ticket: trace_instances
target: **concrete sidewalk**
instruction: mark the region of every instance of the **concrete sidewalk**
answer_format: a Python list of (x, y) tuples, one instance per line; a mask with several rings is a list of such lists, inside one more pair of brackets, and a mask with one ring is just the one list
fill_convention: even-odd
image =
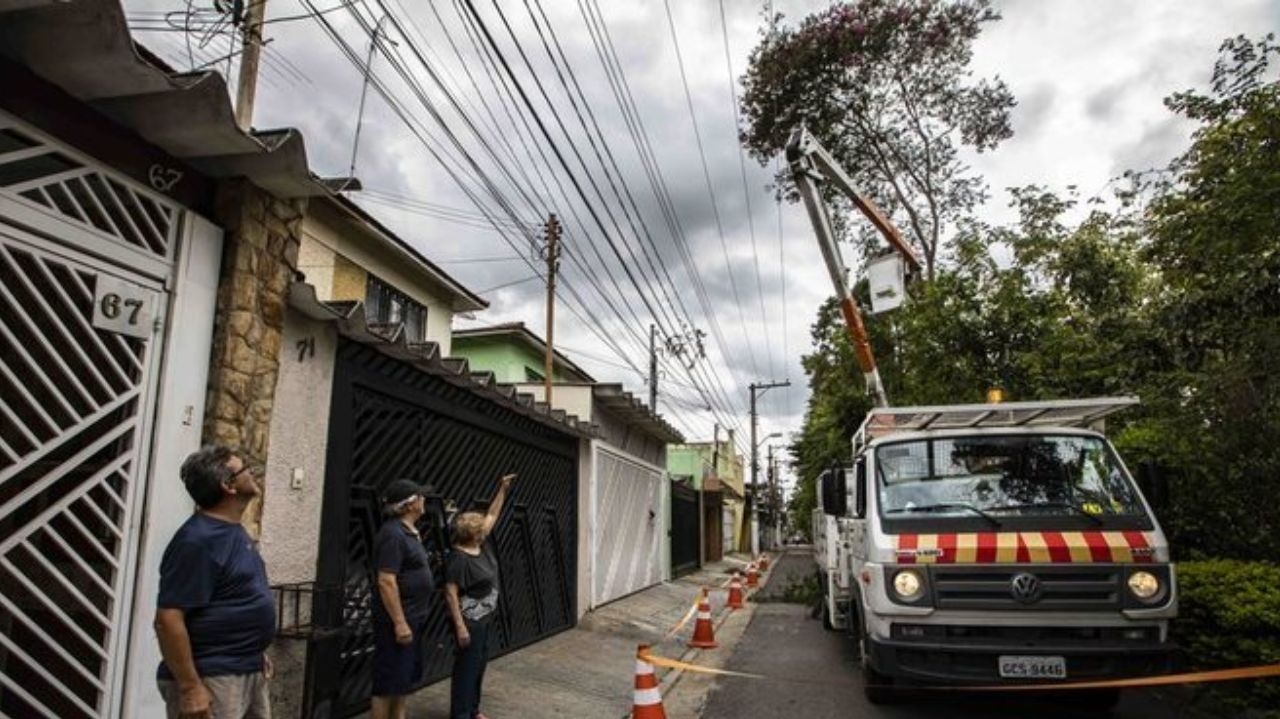
[[(635, 653), (639, 644), (651, 644), (656, 655), (714, 666), (718, 657), (728, 656), (755, 608), (750, 602), (744, 610), (729, 612), (724, 606), (728, 594), (722, 590), (710, 592), (719, 650), (686, 650), (684, 642), (692, 633), (692, 621), (672, 640), (663, 642), (664, 635), (687, 614), (702, 586), (717, 588), (726, 582), (732, 571), (745, 567), (746, 557), (731, 555), (694, 573), (617, 600), (586, 615), (576, 627), (491, 661), (486, 672), (482, 709), (492, 719), (560, 719), (566, 718), (625, 719), (632, 709)], [(681, 672), (658, 669), (668, 719), (695, 719), (711, 683), (682, 681)], [(413, 719), (448, 719), (449, 681), (444, 679), (410, 696), (407, 715)]]

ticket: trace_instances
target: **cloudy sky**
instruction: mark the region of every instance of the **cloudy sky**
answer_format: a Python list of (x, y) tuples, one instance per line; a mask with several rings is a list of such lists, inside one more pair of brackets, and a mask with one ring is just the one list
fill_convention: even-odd
[[(490, 310), (457, 321), (459, 327), (522, 320), (540, 334), (544, 324), (534, 226), (556, 211), (566, 228), (556, 335), (557, 345), (601, 380), (618, 381), (645, 397), (649, 323), (674, 342), (693, 328), (704, 332), (705, 359), (668, 352), (659, 381), (660, 409), (692, 440), (710, 439), (713, 421), (738, 428), (739, 446), (747, 447), (747, 384), (789, 378), (791, 388), (770, 390), (761, 400), (760, 435), (798, 430), (808, 394), (800, 362), (816, 307), (831, 291), (811, 230), (799, 207), (777, 207), (768, 188), (772, 170), (747, 159), (744, 180), (730, 89), (758, 38), (763, 2), (705, 0), (472, 2), (483, 25), (466, 21), (465, 0), (306, 0), (269, 0), (268, 53), (254, 123), (259, 128), (293, 126), (304, 132), (312, 165), (320, 175), (343, 176), (349, 169), (371, 26), (382, 14), (385, 43), (375, 57), (355, 171), (367, 190), (354, 198), (491, 304)], [(984, 216), (993, 223), (1009, 220), (1007, 187), (1036, 183), (1095, 195), (1124, 170), (1161, 166), (1187, 145), (1190, 128), (1164, 109), (1160, 100), (1173, 91), (1206, 85), (1220, 40), (1234, 34), (1260, 35), (1280, 28), (1280, 4), (1270, 0), (1015, 0), (997, 3), (1004, 20), (988, 27), (976, 46), (974, 73), (1005, 79), (1019, 103), (1013, 115), (1015, 135), (994, 152), (969, 158), (992, 190)], [(168, 23), (190, 26), (190, 32), (165, 31), (165, 12), (186, 3), (125, 0), (137, 37), (180, 69), (209, 65), (226, 71), (230, 42), (208, 0), (196, 0), (194, 14), (170, 14)], [(827, 4), (810, 0), (778, 1), (773, 6), (792, 23)], [(507, 78), (504, 61), (520, 82), (517, 90)], [(307, 13), (319, 8), (329, 27)]]

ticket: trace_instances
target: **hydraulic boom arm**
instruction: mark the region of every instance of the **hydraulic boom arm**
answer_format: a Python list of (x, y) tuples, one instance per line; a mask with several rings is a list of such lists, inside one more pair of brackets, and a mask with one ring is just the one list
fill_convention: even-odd
[(786, 154), (792, 176), (813, 224), (826, 265), (835, 288), (860, 368), (864, 375), (868, 393), (872, 395), (878, 407), (888, 407), (888, 399), (876, 365), (860, 307), (847, 280), (829, 211), (818, 189), (818, 181), (829, 182), (853, 202), (908, 264), (912, 272), (918, 271), (921, 264), (913, 249), (904, 241), (897, 229), (872, 201), (859, 193), (849, 177), (830, 154), (802, 125), (792, 133), (787, 145)]

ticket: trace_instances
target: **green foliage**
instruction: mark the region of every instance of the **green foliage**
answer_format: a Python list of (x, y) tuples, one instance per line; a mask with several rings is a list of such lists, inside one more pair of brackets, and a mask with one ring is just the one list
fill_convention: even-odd
[[(1006, 228), (965, 220), (950, 244), (949, 259), (931, 282), (914, 287), (910, 303), (894, 313), (870, 318), (868, 326), (890, 397), (898, 405), (981, 402), (987, 389), (998, 385), (1014, 400), (1137, 394), (1144, 407), (1111, 423), (1109, 430), (1132, 468), (1143, 462), (1159, 462), (1171, 475), (1170, 504), (1159, 513), (1178, 558), (1227, 557), (1280, 561), (1280, 348), (1280, 89), (1271, 66), (1280, 49), (1270, 37), (1255, 43), (1239, 37), (1224, 44), (1209, 93), (1180, 92), (1167, 100), (1170, 108), (1200, 123), (1190, 149), (1155, 177), (1137, 176), (1110, 210), (1029, 186), (1013, 192), (1019, 220)], [(807, 518), (814, 504), (813, 478), (825, 467), (849, 462), (849, 440), (869, 406), (838, 312), (828, 302), (812, 328), (814, 352), (803, 359), (813, 390), (803, 431), (792, 449), (801, 483), (792, 505), (794, 516)]]
[(804, 19), (796, 28), (781, 25), (782, 15), (773, 17), (759, 45), (753, 50), (743, 82), (742, 112), (748, 123), (741, 141), (763, 163), (771, 162), (784, 147), (792, 130), (804, 122), (846, 169), (856, 184), (894, 217), (923, 255), (928, 275), (932, 278), (945, 227), (965, 217), (985, 196), (981, 180), (968, 171), (957, 152), (963, 145), (983, 152), (1012, 135), (1009, 112), (1014, 103), (1006, 86), (999, 80), (974, 79), (968, 68), (973, 42), (985, 24), (999, 19), (987, 0), (860, 0), (837, 3)]
[(1148, 414), (1137, 429), (1143, 441), (1129, 444), (1175, 469), (1175, 503), (1171, 519), (1176, 541), (1200, 556), (1280, 558), (1280, 413), (1280, 183), (1280, 83), (1265, 80), (1269, 62), (1280, 56), (1280, 49), (1272, 36), (1254, 43), (1239, 37), (1226, 42), (1214, 72), (1211, 94), (1177, 93), (1166, 102), (1172, 109), (1202, 123), (1190, 148), (1149, 191), (1155, 196), (1148, 209), (1146, 261), (1157, 280), (1149, 309), (1149, 344), (1144, 361)]
[[(1268, 563), (1220, 560), (1182, 563), (1177, 566), (1180, 604), (1179, 618), (1173, 624), (1174, 638), (1185, 651), (1195, 669), (1212, 669), (1280, 663), (1280, 566)], [(1216, 688), (1203, 699), (1239, 714), (1249, 707), (1270, 707), (1271, 711), (1260, 716), (1280, 718), (1280, 680), (1265, 680)]]

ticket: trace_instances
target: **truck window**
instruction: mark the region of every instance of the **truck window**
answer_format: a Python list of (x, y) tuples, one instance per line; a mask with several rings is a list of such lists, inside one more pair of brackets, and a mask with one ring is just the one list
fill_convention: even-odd
[(1103, 521), (1110, 516), (1144, 516), (1144, 509), (1131, 482), (1107, 442), (1095, 437), (1038, 435), (996, 436), (988, 435), (886, 443), (876, 449), (876, 482), (882, 514), (904, 519), (946, 516), (973, 516), (974, 508), (999, 518), (1016, 517), (1077, 516)]

